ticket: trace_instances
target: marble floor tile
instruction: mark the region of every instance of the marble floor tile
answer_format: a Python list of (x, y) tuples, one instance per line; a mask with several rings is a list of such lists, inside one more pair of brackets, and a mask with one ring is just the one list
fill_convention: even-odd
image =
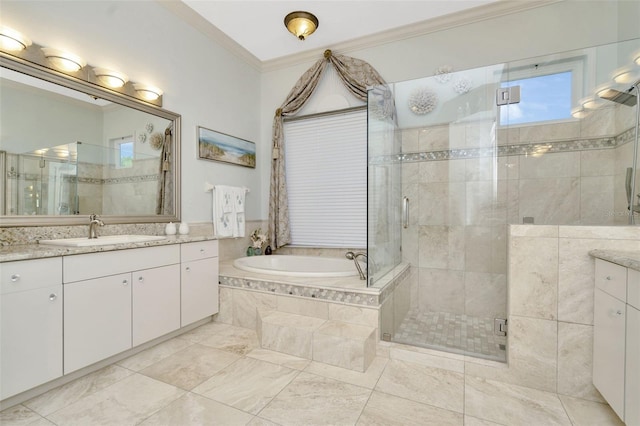
[(247, 357), (264, 361), (279, 365), (296, 370), (304, 370), (311, 362), (310, 360), (283, 353), (259, 348), (257, 348), (246, 354)]
[(302, 372), (259, 413), (261, 417), (283, 426), (316, 425), (351, 425), (355, 424), (371, 393), (369, 389), (322, 377)]
[(193, 389), (194, 392), (252, 414), (257, 414), (286, 386), (298, 375), (299, 371), (251, 358), (243, 358), (215, 374), (210, 379)]
[(584, 400), (563, 395), (558, 395), (573, 424), (581, 426), (623, 426), (624, 424), (610, 407), (606, 404)]
[(192, 342), (179, 338), (174, 338), (140, 352), (117, 363), (119, 365), (133, 371), (139, 371), (193, 344)]
[(387, 393), (418, 402), (462, 413), (464, 408), (464, 375), (450, 371), (392, 359), (387, 365), (375, 389), (377, 391)]
[(188, 393), (183, 396), (145, 420), (141, 425), (146, 426), (156, 426), (178, 425), (182, 426), (197, 425), (209, 425), (242, 426), (246, 425), (253, 419), (252, 415), (193, 393)]
[(239, 359), (240, 356), (199, 344), (194, 344), (144, 369), (140, 373), (145, 375), (181, 388), (186, 390), (190, 390), (206, 380), (222, 369)]
[(464, 418), (464, 425), (467, 426), (500, 426), (503, 424), (493, 422), (486, 420), (481, 419), (471, 416), (465, 415)]
[(111, 365), (61, 386), (53, 389), (39, 396), (25, 402), (24, 405), (42, 416), (46, 416), (82, 398), (92, 394), (113, 384), (133, 374), (133, 372), (124, 368), (115, 365)]
[(258, 416), (256, 416), (246, 425), (249, 426), (280, 426), (275, 423), (269, 421)]
[(190, 341), (240, 355), (244, 355), (259, 346), (257, 335), (255, 331), (227, 324), (212, 322), (196, 329), (189, 333), (185, 334), (183, 338)]
[(389, 359), (376, 356), (372, 362), (364, 373), (359, 372), (330, 365), (314, 361), (310, 363), (308, 367), (304, 371), (306, 372), (360, 386), (370, 389), (374, 388), (378, 381)]
[(430, 426), (463, 425), (463, 415), (458, 413), (424, 404), (419, 403), (402, 398), (374, 391), (356, 425), (381, 425), (390, 426), (394, 425), (403, 426)]
[(137, 424), (155, 412), (182, 396), (186, 392), (175, 387), (139, 374), (133, 374), (115, 384), (79, 400), (72, 404), (52, 414), (47, 418), (59, 426), (74, 425), (82, 426), (91, 425), (116, 425), (121, 426)]
[(0, 412), (0, 425), (15, 426), (23, 426), (36, 424), (42, 420), (44, 420), (39, 414), (28, 408), (23, 405), (16, 405)]
[(465, 377), (465, 414), (498, 423), (510, 425), (518, 424), (553, 425), (572, 425), (557, 395), (552, 393), (505, 383), (469, 376)]

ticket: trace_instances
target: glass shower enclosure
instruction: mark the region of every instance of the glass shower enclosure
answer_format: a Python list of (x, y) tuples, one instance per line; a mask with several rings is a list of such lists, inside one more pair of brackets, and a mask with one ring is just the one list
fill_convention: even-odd
[(640, 204), (630, 187), (640, 188), (634, 156), (637, 106), (606, 100), (605, 89), (628, 93), (632, 83), (640, 79), (640, 40), (629, 41), (461, 71), (442, 66), (433, 76), (376, 87), (369, 91), (368, 225), (369, 285), (380, 286), (404, 264), (412, 265), (406, 279), (381, 308), (382, 339), (506, 362), (508, 265), (507, 241), (510, 224), (557, 225), (628, 225), (633, 218), (634, 205)]

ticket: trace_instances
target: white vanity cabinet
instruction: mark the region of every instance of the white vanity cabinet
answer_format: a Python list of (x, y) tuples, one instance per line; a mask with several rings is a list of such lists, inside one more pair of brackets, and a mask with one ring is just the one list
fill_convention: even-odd
[(640, 425), (640, 271), (628, 269), (627, 315), (626, 354), (625, 405), (625, 421), (627, 425)]
[(65, 296), (64, 319), (64, 373), (66, 374), (109, 357), (132, 347), (131, 311), (132, 307), (131, 288), (131, 274), (127, 273), (69, 283), (65, 283), (64, 288)]
[(181, 320), (181, 325), (185, 326), (219, 312), (218, 286), (218, 244), (217, 240), (187, 243), (181, 245)]
[(64, 319), (64, 373), (66, 374), (114, 355), (135, 346), (180, 328), (180, 276), (179, 272), (180, 250), (179, 245), (161, 246), (68, 256), (63, 257), (63, 276), (65, 296)]
[(178, 264), (133, 272), (133, 305), (132, 309), (133, 317), (133, 347), (141, 344), (180, 328), (180, 268)]
[(640, 272), (596, 258), (594, 313), (593, 383), (619, 417), (630, 425), (640, 424), (640, 411), (638, 402), (640, 398), (640, 317), (636, 303), (640, 304)]
[(60, 257), (0, 263), (0, 400), (4, 399), (62, 376), (62, 361), (63, 357), (62, 346), (63, 297), (62, 286), (62, 261)]

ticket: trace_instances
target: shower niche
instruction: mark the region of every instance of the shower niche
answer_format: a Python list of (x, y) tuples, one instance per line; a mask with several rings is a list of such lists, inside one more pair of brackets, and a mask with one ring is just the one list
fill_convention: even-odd
[[(399, 264), (411, 264), (409, 274), (382, 306), (382, 333), (393, 342), (443, 350), (498, 361), (506, 361), (508, 332), (507, 288), (509, 284), (507, 242), (510, 225), (628, 225), (633, 218), (630, 205), (639, 189), (635, 135), (637, 106), (616, 102), (600, 97), (605, 89), (628, 93), (632, 82), (640, 80), (640, 65), (633, 61), (640, 55), (640, 39), (461, 71), (441, 66), (433, 76), (395, 83), (369, 91), (369, 253), (376, 265), (389, 263), (374, 276), (373, 286), (383, 282), (382, 276)], [(627, 82), (612, 79), (621, 70), (632, 70)], [(396, 109), (382, 108), (386, 97), (392, 99)]]

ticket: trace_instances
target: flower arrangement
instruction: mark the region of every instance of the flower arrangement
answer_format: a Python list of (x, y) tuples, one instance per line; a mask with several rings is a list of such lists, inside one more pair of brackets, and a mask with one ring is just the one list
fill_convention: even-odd
[(252, 241), (252, 247), (255, 249), (261, 249), (263, 245), (266, 241), (267, 239), (265, 234), (263, 234), (261, 228), (257, 228), (259, 229), (254, 230), (250, 237)]

